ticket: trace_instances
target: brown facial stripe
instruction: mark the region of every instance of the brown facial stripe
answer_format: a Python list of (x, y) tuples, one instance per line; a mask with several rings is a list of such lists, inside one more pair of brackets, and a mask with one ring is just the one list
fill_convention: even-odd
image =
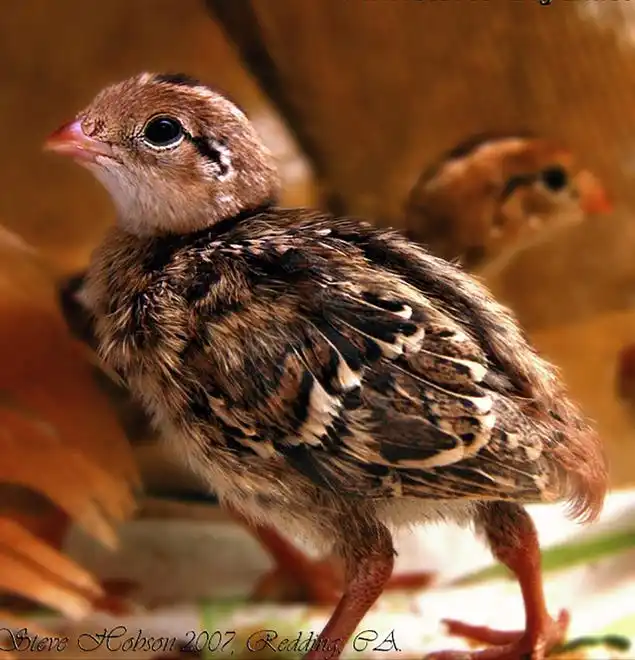
[(223, 161), (220, 150), (216, 149), (204, 138), (200, 136), (194, 136), (184, 129), (183, 130), (184, 136), (196, 149), (201, 156), (217, 165), (219, 169), (219, 176), (223, 177), (226, 176), (229, 171), (229, 166)]
[(538, 174), (529, 174), (525, 175), (520, 175), (509, 178), (506, 183), (500, 195), (500, 201), (503, 202), (514, 192), (519, 188), (524, 186), (528, 186), (536, 182), (538, 178)]

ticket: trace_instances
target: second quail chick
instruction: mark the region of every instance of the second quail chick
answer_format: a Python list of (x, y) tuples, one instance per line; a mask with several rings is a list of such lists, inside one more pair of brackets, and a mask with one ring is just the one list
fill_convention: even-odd
[(398, 234), (355, 219), (335, 217), (309, 209), (279, 209), (275, 204), (279, 184), (275, 164), (249, 121), (235, 105), (205, 85), (185, 78), (145, 73), (104, 89), (76, 119), (52, 135), (47, 146), (84, 164), (108, 189), (117, 208), (117, 223), (94, 254), (83, 295), (93, 314), (101, 358), (125, 379), (131, 391), (193, 469), (205, 478), (222, 502), (256, 521), (292, 531), (324, 549), (334, 548), (346, 565), (345, 593), (307, 659), (336, 658), (389, 581), (394, 561), (392, 527), (435, 520), (472, 524), (484, 534), (495, 556), (513, 571), (520, 584), (526, 611), (526, 630), (516, 633), (481, 631), (454, 623), (454, 631), (472, 633), (498, 646), (459, 657), (516, 660), (525, 655), (540, 660), (565, 637), (567, 616), (551, 619), (544, 602), (537, 535), (524, 503), (563, 500), (574, 518), (590, 521), (600, 513), (607, 486), (607, 469), (599, 438), (569, 398), (554, 369), (533, 351), (511, 314), (469, 275)]
[(414, 186), (405, 204), (405, 227), (409, 237), (425, 245), (434, 254), (450, 260), (458, 259), (466, 269), (486, 275), (493, 275), (501, 271), (521, 252), (553, 237), (555, 233), (580, 222), (589, 214), (608, 213), (612, 207), (606, 190), (594, 174), (580, 167), (571, 151), (549, 140), (527, 136), (505, 136), (483, 135), (470, 138), (445, 154), (438, 164), (424, 172)]

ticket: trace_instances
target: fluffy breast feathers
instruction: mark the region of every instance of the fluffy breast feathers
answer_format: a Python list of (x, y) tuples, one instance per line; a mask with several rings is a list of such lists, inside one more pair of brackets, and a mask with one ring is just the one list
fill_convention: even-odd
[(162, 418), (201, 437), (209, 457), (225, 453), (248, 465), (250, 460), (281, 465), (304, 476), (318, 487), (346, 497), (540, 501), (567, 499), (573, 515), (588, 519), (598, 514), (606, 487), (606, 468), (598, 438), (570, 402), (552, 368), (534, 353), (509, 314), (472, 278), (395, 233), (374, 229), (364, 223), (298, 210), (273, 210), (187, 236), (139, 239), (115, 230), (96, 255), (84, 294), (95, 316), (103, 359), (125, 376), (137, 397)]

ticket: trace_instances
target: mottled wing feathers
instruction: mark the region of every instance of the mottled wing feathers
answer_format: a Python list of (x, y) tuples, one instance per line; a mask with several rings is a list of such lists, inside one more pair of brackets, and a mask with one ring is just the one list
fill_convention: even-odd
[(279, 237), (271, 230), (265, 239), (240, 240), (239, 236), (215, 246), (211, 260), (233, 257), (223, 276), (249, 283), (242, 295), (250, 304), (239, 304), (225, 314), (210, 313), (206, 334), (215, 345), (215, 337), (223, 336), (222, 345), (211, 347), (191, 362), (199, 384), (211, 373), (200, 410), (211, 412), (235, 451), (248, 451), (263, 457), (280, 456), (319, 485), (350, 493), (369, 496), (412, 495), (437, 498), (462, 497), (540, 499), (542, 490), (549, 486), (539, 433), (532, 432), (520, 411), (521, 403), (508, 402), (503, 394), (505, 388), (519, 394), (523, 388), (507, 379), (482, 344), (465, 329), (460, 300), (444, 309), (437, 290), (426, 296), (422, 287), (373, 258), (364, 257), (364, 247), (352, 243), (342, 227), (324, 231), (318, 223)]
[[(353, 219), (337, 219), (311, 210), (275, 210), (233, 219), (192, 235), (157, 237), (140, 241), (117, 231), (97, 256), (86, 294), (95, 307), (102, 356), (125, 375), (160, 425), (166, 419), (193, 440), (202, 461), (222, 479), (231, 474), (231, 486), (265, 497), (274, 479), (278, 495), (285, 490), (289, 467), (315, 484), (346, 496), (537, 500), (568, 499), (575, 514), (592, 517), (599, 512), (606, 487), (606, 467), (599, 441), (565, 393), (552, 368), (534, 353), (513, 319), (474, 279), (395, 233), (378, 230)], [(107, 276), (115, 268), (130, 283), (126, 290)]]
[[(536, 469), (523, 464), (527, 479), (505, 476), (504, 465), (490, 465), (487, 476), (477, 462), (471, 466), (465, 463), (492, 442), (496, 420), (495, 397), (481, 382), (487, 371), (482, 354), (466, 334), (450, 320), (409, 298), (407, 303), (394, 296), (383, 298), (381, 302), (393, 310), (380, 315), (361, 298), (342, 306), (336, 287), (328, 289), (329, 303), (323, 302), (323, 321), (312, 321), (328, 344), (340, 348), (330, 353), (331, 374), (345, 372), (352, 366), (343, 355), (361, 354), (360, 367), (348, 376), (349, 389), (333, 396), (334, 379), (313, 381), (307, 422), (301, 429), (293, 451), (282, 450), (298, 469), (327, 484), (336, 484), (338, 489), (372, 496), (415, 495), (431, 497), (490, 496), (536, 496), (539, 490), (533, 478)], [(502, 432), (497, 430), (499, 458), (509, 459)], [(408, 314), (408, 322), (398, 313)]]

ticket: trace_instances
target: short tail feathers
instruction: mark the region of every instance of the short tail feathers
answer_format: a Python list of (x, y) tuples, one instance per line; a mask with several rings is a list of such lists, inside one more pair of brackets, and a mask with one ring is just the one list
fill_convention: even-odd
[(507, 376), (523, 398), (537, 403), (540, 409), (549, 413), (547, 433), (552, 439), (548, 451), (555, 468), (555, 482), (558, 486), (553, 499), (567, 499), (569, 517), (588, 523), (597, 518), (601, 512), (608, 485), (608, 472), (606, 459), (600, 439), (568, 397), (555, 367), (540, 357), (530, 345), (520, 327), (508, 309), (498, 303), (485, 288), (459, 270), (449, 268), (443, 261), (432, 256), (419, 246), (407, 242), (395, 234), (385, 233), (383, 238), (403, 261), (395, 257), (393, 267), (406, 273), (418, 286), (434, 293), (443, 302), (450, 306), (487, 349), (490, 361)]
[(574, 405), (564, 397), (552, 415), (559, 417), (566, 429), (559, 432), (559, 436), (550, 452), (559, 473), (558, 477), (561, 484), (561, 492), (567, 502), (567, 515), (572, 519), (585, 523), (595, 521), (601, 513), (608, 488), (608, 467), (603, 445), (597, 432), (587, 423)]

